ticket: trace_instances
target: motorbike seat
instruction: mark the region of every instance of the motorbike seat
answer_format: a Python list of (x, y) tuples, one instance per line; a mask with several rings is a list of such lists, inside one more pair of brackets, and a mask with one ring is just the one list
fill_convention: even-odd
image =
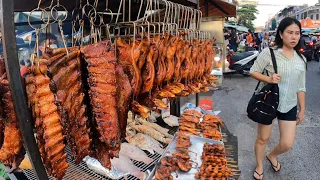
[(254, 52), (241, 52), (243, 53), (239, 53), (232, 56), (231, 59), (233, 62), (236, 62), (250, 56), (254, 55)]

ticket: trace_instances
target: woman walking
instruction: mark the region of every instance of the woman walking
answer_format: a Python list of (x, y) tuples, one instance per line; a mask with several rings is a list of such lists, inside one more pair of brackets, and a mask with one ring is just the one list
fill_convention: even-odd
[[(251, 76), (260, 81), (267, 83), (279, 84), (279, 103), (277, 115), (280, 133), (280, 139), (279, 144), (274, 147), (265, 157), (265, 148), (270, 136), (274, 124), (268, 125), (258, 124), (258, 133), (254, 147), (256, 158), (256, 168), (253, 175), (255, 179), (263, 179), (263, 160), (266, 158), (275, 172), (279, 172), (281, 169), (281, 165), (276, 158), (281, 154), (286, 152), (291, 149), (294, 141), (296, 128), (304, 119), (305, 109), (305, 94), (306, 90), (305, 86), (306, 70), (306, 61), (299, 51), (299, 43), (301, 32), (301, 23), (297, 20), (289, 17), (283, 19), (280, 23), (277, 32), (275, 41), (276, 45), (274, 52), (278, 68), (278, 74), (274, 74), (274, 69), (272, 63), (271, 56), (269, 48), (265, 48), (260, 54), (251, 69)], [(270, 76), (262, 74), (265, 69)], [(299, 105), (299, 112), (297, 113), (298, 110), (297, 105)]]

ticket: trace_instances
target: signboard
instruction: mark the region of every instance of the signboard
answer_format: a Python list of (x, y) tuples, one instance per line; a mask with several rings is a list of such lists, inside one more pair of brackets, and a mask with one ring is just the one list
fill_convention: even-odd
[(316, 29), (320, 27), (320, 20), (302, 19), (304, 20), (300, 20), (300, 21), (302, 28), (309, 29)]

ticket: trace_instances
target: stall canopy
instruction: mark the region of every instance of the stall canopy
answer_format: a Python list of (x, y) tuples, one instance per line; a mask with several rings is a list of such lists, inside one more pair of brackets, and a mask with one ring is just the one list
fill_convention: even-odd
[(233, 28), (237, 30), (237, 31), (248, 32), (248, 28), (243, 26), (238, 25), (234, 25), (225, 23), (224, 26), (224, 27), (229, 28)]
[(236, 5), (234, 1), (232, 0), (200, 0), (199, 2), (199, 6), (202, 12), (204, 17), (235, 17), (236, 15)]

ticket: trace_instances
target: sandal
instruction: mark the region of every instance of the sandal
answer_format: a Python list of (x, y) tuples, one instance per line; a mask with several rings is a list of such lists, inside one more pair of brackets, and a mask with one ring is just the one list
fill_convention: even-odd
[(254, 173), (256, 173), (259, 177), (260, 178), (259, 179), (257, 179), (254, 175), (253, 173), (253, 177), (255, 180), (261, 180), (263, 179), (261, 178), (260, 177), (262, 176), (263, 176), (263, 171), (260, 175), (257, 171), (256, 169)]
[[(267, 155), (266, 158), (270, 163), (272, 166), (272, 170), (273, 168), (274, 172), (279, 172), (281, 169), (281, 166), (278, 160), (277, 161), (277, 165), (276, 166), (274, 165), (273, 164), (269, 158), (268, 157)], [(278, 169), (279, 165), (280, 167), (279, 169)], [(276, 170), (277, 168), (278, 170)]]

